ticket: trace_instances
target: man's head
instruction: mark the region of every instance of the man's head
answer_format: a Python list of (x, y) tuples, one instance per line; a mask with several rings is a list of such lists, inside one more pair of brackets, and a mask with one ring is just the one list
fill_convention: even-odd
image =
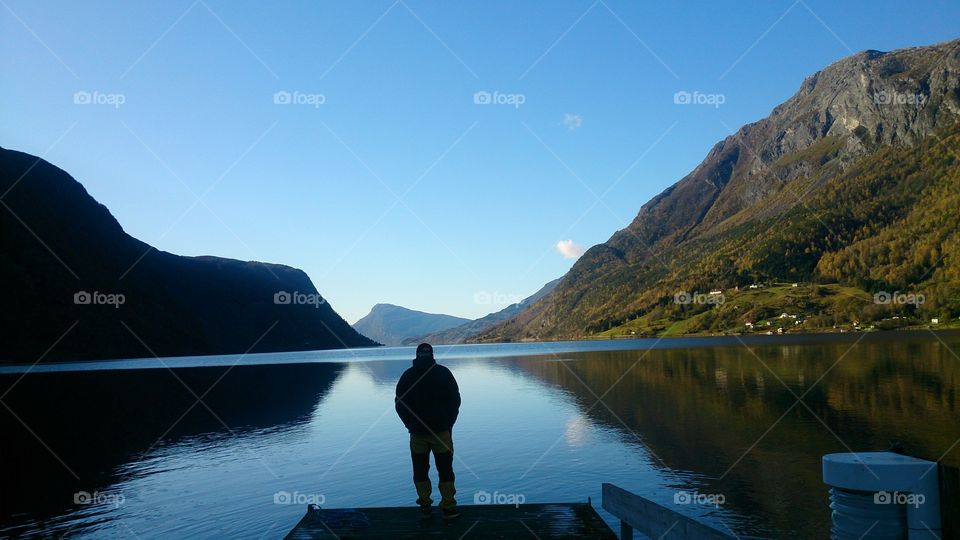
[(416, 360), (433, 360), (433, 350), (432, 346), (428, 343), (422, 343), (417, 346), (416, 352)]

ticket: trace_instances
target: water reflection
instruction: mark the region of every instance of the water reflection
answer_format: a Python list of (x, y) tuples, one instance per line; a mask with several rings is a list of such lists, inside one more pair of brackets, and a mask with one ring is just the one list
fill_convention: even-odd
[[(749, 348), (737, 343), (636, 350), (591, 349), (591, 343), (550, 356), (543, 346), (512, 345), (514, 352), (533, 351), (537, 356), (498, 353), (496, 358), (456, 355), (444, 360), (459, 380), (464, 403), (455, 433), (459, 497), (467, 504), (478, 491), (522, 494), (529, 502), (599, 500), (600, 484), (608, 481), (672, 507), (678, 489), (725, 496), (722, 506), (677, 508), (748, 536), (825, 538), (829, 516), (819, 461), (823, 453), (885, 448), (894, 437), (916, 454), (959, 464), (958, 450), (948, 453), (960, 434), (956, 394), (960, 384), (959, 337), (944, 336), (947, 346), (928, 334), (891, 334), (862, 340), (810, 338), (806, 343), (753, 341)], [(277, 491), (322, 497), (327, 507), (410, 505), (412, 501), (405, 432), (393, 412), (393, 388), (410, 360), (373, 360), (364, 362), (271, 365), (188, 369), (28, 374), (4, 396), (0, 416), (3, 495), (0, 534), (48, 536), (55, 532), (84, 537), (134, 534), (140, 538), (188, 537), (282, 536), (302, 515), (302, 505), (274, 505)], [(77, 505), (72, 498), (79, 490), (126, 496), (124, 504)], [(20, 375), (0, 376), (4, 393)]]
[[(757, 516), (741, 524), (743, 532), (784, 531), (809, 537), (826, 535), (828, 515), (820, 472), (820, 458), (824, 453), (887, 448), (894, 438), (903, 443), (910, 452), (927, 458), (960, 465), (960, 452), (947, 453), (960, 435), (960, 419), (956, 401), (960, 370), (954, 354), (935, 339), (902, 336), (901, 340), (871, 339), (852, 347), (846, 343), (798, 346), (720, 347), (606, 353), (601, 360), (591, 353), (563, 354), (564, 362), (522, 358), (511, 359), (516, 368), (574, 395), (578, 405), (592, 420), (621, 431), (624, 444), (640, 445), (652, 454), (657, 464), (672, 471), (696, 474), (695, 487), (702, 493), (724, 493), (727, 508), (746, 516)], [(664, 504), (673, 503), (669, 494), (638, 484), (624, 487), (660, 500)]]
[(296, 429), (308, 420), (343, 368), (341, 364), (303, 364), (299, 365), (226, 367), (32, 374), (0, 376), (4, 408), (0, 409), (0, 454), (3, 460), (3, 503), (0, 507), (0, 524), (15, 521), (14, 516), (29, 513), (33, 522), (74, 510), (90, 514), (112, 505), (123, 495), (112, 493), (110, 487), (125, 479), (133, 463), (138, 474), (151, 474), (161, 463), (164, 471), (175, 471), (178, 465), (165, 459), (165, 449), (174, 448), (177, 455), (189, 455), (192, 450), (213, 448), (219, 439), (268, 438), (270, 433)]

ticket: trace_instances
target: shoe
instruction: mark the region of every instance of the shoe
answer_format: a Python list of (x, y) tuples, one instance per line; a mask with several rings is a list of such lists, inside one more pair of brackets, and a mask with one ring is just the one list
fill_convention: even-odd
[(428, 505), (424, 506), (420, 506), (420, 517), (424, 519), (429, 518), (432, 516), (432, 506)]
[(461, 515), (459, 511), (454, 507), (452, 508), (446, 508), (442, 509), (443, 519), (447, 520), (459, 518)]

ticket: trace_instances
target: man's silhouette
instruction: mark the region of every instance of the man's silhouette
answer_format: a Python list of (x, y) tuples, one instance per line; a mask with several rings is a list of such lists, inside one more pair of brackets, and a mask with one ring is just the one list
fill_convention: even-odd
[(432, 450), (439, 476), (440, 508), (445, 519), (456, 518), (460, 515), (456, 508), (453, 462), (453, 445), (451, 431), (458, 415), (461, 400), (457, 383), (449, 369), (436, 363), (431, 344), (421, 343), (417, 348), (413, 365), (404, 372), (397, 384), (395, 402), (397, 412), (410, 434), (410, 445), (413, 468), (413, 478), (422, 515), (427, 518), (431, 513), (431, 498), (432, 486), (429, 478), (430, 454)]

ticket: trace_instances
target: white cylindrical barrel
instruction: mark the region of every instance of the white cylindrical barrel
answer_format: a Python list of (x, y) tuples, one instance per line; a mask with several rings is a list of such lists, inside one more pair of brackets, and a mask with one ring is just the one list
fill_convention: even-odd
[(937, 463), (889, 452), (829, 454), (823, 457), (823, 481), (830, 486), (830, 504), (832, 512), (831, 537), (837, 540), (858, 539), (871, 540), (906, 538), (913, 540), (923, 540), (939, 538), (941, 534), (940, 508)]

